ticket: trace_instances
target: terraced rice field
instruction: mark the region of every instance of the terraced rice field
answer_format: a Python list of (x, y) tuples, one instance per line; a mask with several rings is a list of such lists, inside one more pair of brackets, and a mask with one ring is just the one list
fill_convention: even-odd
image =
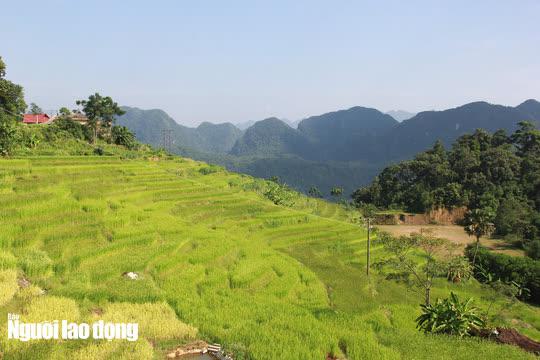
[[(139, 322), (141, 339), (135, 343), (82, 341), (56, 343), (44, 341), (23, 343), (6, 340), (5, 322), (0, 322), (0, 350), (6, 359), (136, 359), (163, 358), (166, 350), (195, 338), (221, 343), (239, 359), (322, 359), (330, 353), (357, 359), (491, 359), (498, 357), (520, 360), (529, 356), (517, 349), (477, 340), (425, 335), (414, 329), (414, 320), (419, 312), (420, 296), (400, 285), (375, 274), (368, 280), (364, 274), (365, 234), (360, 226), (350, 221), (355, 216), (335, 204), (299, 197), (294, 208), (276, 206), (261, 195), (262, 181), (221, 170), (205, 175), (200, 170), (208, 165), (181, 158), (158, 161), (92, 157), (41, 157), (0, 161), (0, 316), (5, 319), (8, 312), (21, 313), (23, 320), (45, 321), (59, 318), (90, 322), (100, 319)], [(497, 298), (494, 305), (502, 323), (517, 322), (519, 328), (530, 336), (540, 338), (540, 320), (538, 308)], [(441, 280), (433, 296), (447, 296), (450, 290), (464, 296), (473, 296), (483, 305), (493, 295), (476, 283), (451, 284)], [(139, 280), (130, 280), (121, 275), (130, 271), (139, 273)], [(381, 249), (374, 246), (372, 257), (382, 256)], [(28, 279), (31, 286), (19, 287), (22, 278)]]

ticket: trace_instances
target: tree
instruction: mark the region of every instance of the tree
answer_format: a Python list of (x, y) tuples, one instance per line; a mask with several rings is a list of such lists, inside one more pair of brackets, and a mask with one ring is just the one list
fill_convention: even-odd
[(15, 145), (17, 132), (16, 129), (16, 124), (13, 117), (7, 115), (2, 111), (0, 109), (0, 156), (6, 156), (10, 154), (12, 150)]
[(36, 104), (32, 102), (29, 107), (29, 109), (30, 113), (35, 115), (36, 114), (42, 114), (43, 112), (43, 110)]
[(264, 196), (270, 200), (276, 205), (281, 205), (291, 207), (295, 204), (295, 199), (296, 195), (287, 185), (277, 183), (273, 181), (267, 181), (267, 186), (264, 192)]
[(492, 140), (492, 145), (495, 147), (501, 146), (510, 143), (510, 139), (504, 129), (499, 129), (493, 133)]
[(372, 222), (374, 219), (377, 209), (373, 204), (364, 204), (361, 208), (362, 216), (366, 225), (367, 231), (367, 241), (366, 264), (366, 274), (368, 277), (370, 273), (371, 251), (371, 234)]
[(88, 125), (93, 131), (93, 142), (95, 143), (96, 139), (98, 136), (98, 128), (102, 128), (106, 130), (109, 137), (111, 136), (110, 130), (114, 122), (115, 116), (123, 115), (125, 113), (111, 97), (103, 97), (98, 93), (89, 96), (88, 100), (80, 100), (76, 101), (77, 105), (82, 106), (82, 109), (88, 119)]
[(18, 116), (23, 113), (27, 106), (24, 100), (23, 89), (21, 86), (13, 83), (4, 78), (6, 71), (6, 67), (0, 56), (0, 110), (2, 110), (11, 116)]
[(334, 197), (338, 198), (342, 196), (343, 192), (343, 189), (344, 188), (335, 186), (330, 190), (330, 194)]
[(518, 153), (521, 155), (526, 155), (530, 153), (540, 153), (540, 130), (536, 129), (532, 123), (525, 121), (518, 123), (519, 128), (511, 137), (512, 142), (515, 144), (518, 149)]
[(468, 279), (472, 274), (472, 267), (470, 263), (466, 257), (462, 256), (457, 256), (449, 260), (447, 264), (447, 279), (455, 283), (459, 283), (463, 279)]
[(1, 57), (0, 58), (0, 155), (8, 155), (12, 150), (16, 142), (17, 126), (17, 119), (19, 118), (26, 108), (26, 104), (24, 100), (23, 89), (22, 87), (11, 82), (4, 78), (6, 73), (6, 66)]
[(72, 120), (71, 116), (61, 115), (53, 122), (52, 126), (54, 129), (65, 131), (69, 133), (74, 137), (78, 139), (82, 139), (89, 140), (91, 139), (91, 134), (88, 134), (88, 129), (82, 125)]
[(318, 198), (322, 197), (322, 194), (320, 190), (314, 185), (313, 185), (309, 188), (308, 192), (308, 196), (309, 195), (312, 197)]
[(370, 186), (361, 187), (353, 192), (352, 197), (354, 204), (358, 207), (362, 206), (362, 204), (368, 203), (376, 205), (380, 205), (380, 198), (378, 182), (378, 177), (376, 177)]
[(58, 112), (60, 116), (62, 116), (66, 117), (71, 115), (71, 111), (67, 108), (65, 107), (61, 107)]
[(533, 240), (527, 244), (525, 248), (527, 256), (535, 260), (540, 260), (540, 240)]
[(0, 55), (0, 79), (4, 77), (6, 73), (6, 66), (1, 57)]
[(480, 238), (484, 236), (488, 236), (494, 232), (495, 228), (493, 222), (495, 216), (492, 208), (480, 208), (469, 210), (466, 215), (464, 221), (464, 228), (469, 236), (475, 236), (476, 240), (475, 250), (472, 263), (473, 267), (474, 267), (479, 246), (480, 242)]
[(527, 235), (527, 231), (531, 225), (531, 218), (532, 210), (529, 204), (524, 200), (511, 196), (504, 199), (498, 208), (494, 221), (497, 235), (504, 236), (510, 234), (515, 234), (522, 238)]
[[(399, 278), (405, 281), (411, 288), (421, 290), (424, 296), (425, 304), (429, 305), (431, 301), (431, 291), (434, 279), (446, 273), (446, 263), (438, 259), (447, 247), (447, 241), (443, 239), (435, 237), (430, 230), (422, 229), (420, 233), (413, 233), (408, 236), (401, 236), (397, 238), (385, 232), (381, 232), (378, 236), (378, 240), (383, 246), (385, 250), (391, 256), (380, 261), (376, 265), (380, 268), (389, 267), (396, 272), (390, 276)], [(424, 251), (425, 256), (425, 260), (424, 264), (418, 260), (417, 255), (418, 250)]]

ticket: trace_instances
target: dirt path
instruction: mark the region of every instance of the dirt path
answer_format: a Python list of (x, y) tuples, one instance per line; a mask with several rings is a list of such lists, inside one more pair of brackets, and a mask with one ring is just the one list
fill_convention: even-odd
[[(388, 232), (396, 236), (407, 235), (414, 232), (418, 232), (423, 228), (428, 228), (432, 230), (436, 236), (447, 239), (452, 242), (459, 245), (464, 249), (466, 245), (475, 241), (474, 237), (469, 237), (465, 232), (461, 226), (453, 225), (381, 225), (377, 226), (380, 230)], [(491, 239), (481, 239), (481, 245), (485, 246), (496, 252), (516, 256), (524, 256), (524, 252), (521, 250), (512, 248), (505, 244), (503, 240)]]

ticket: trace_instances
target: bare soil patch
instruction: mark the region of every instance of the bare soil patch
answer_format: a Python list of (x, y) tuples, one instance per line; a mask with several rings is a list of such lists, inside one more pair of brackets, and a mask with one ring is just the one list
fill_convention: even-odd
[(540, 343), (531, 339), (528, 337), (520, 333), (516, 329), (510, 328), (504, 328), (498, 327), (494, 330), (488, 330), (486, 329), (478, 331), (474, 335), (489, 339), (498, 342), (498, 343), (516, 346), (526, 351), (531, 352), (537, 355), (540, 355)]
[[(468, 236), (462, 227), (457, 225), (378, 225), (377, 227), (381, 230), (389, 233), (395, 236), (408, 235), (415, 232), (419, 232), (423, 228), (431, 229), (435, 236), (447, 239), (453, 243), (458, 245), (463, 249), (470, 243), (474, 243), (476, 238)], [(495, 239), (481, 239), (480, 244), (496, 252), (514, 256), (524, 256), (524, 252), (522, 250), (513, 248), (503, 240)]]

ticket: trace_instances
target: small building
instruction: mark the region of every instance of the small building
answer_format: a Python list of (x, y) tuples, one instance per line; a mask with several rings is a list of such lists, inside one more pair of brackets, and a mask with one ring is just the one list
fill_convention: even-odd
[(76, 112), (74, 112), (69, 115), (72, 120), (82, 125), (86, 125), (88, 121), (88, 118), (84, 114)]
[(41, 113), (43, 114), (24, 114), (23, 117), (23, 123), (28, 124), (46, 124), (51, 123), (53, 119), (47, 114)]

